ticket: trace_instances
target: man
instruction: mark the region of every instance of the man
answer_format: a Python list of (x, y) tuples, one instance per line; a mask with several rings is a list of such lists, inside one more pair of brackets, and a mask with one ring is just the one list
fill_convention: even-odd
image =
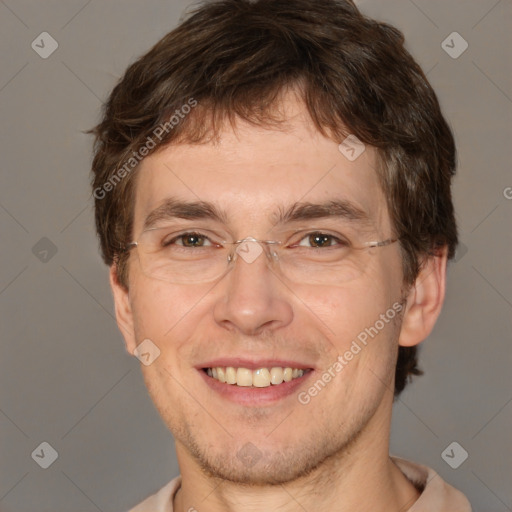
[(465, 496), (447, 484), (431, 469), (388, 455), (392, 403), (411, 375), (418, 374), (415, 346), (430, 334), (444, 301), (446, 262), (452, 257), (458, 240), (449, 185), (455, 170), (454, 139), (423, 72), (404, 48), (400, 31), (362, 16), (352, 2), (329, 0), (224, 0), (205, 4), (128, 69), (107, 102), (102, 122), (95, 128), (94, 189), (97, 228), (111, 280), (118, 322), (129, 352), (139, 358), (150, 395), (174, 437), (181, 476), (133, 509), (137, 512), (267, 510), (294, 511), (471, 511)]

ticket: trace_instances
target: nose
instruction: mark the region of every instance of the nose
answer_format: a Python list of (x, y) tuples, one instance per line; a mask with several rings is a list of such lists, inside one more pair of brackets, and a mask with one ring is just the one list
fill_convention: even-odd
[(273, 247), (265, 247), (253, 238), (248, 238), (238, 245), (230, 263), (231, 269), (224, 277), (221, 292), (214, 308), (214, 318), (217, 323), (230, 330), (237, 330), (241, 333), (248, 335), (256, 335), (266, 330), (271, 330), (285, 327), (293, 320), (293, 311), (288, 289), (281, 281), (275, 270), (270, 263), (273, 258)]

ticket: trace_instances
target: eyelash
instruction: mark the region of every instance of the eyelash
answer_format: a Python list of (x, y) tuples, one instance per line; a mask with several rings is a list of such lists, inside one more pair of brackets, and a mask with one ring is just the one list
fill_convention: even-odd
[[(338, 246), (347, 247), (351, 244), (346, 240), (332, 234), (319, 231), (314, 231), (305, 234), (299, 241), (291, 245), (290, 247), (304, 247), (299, 244), (305, 239), (312, 236), (321, 236), (330, 237), (332, 241), (336, 242), (336, 245), (329, 245), (325, 247), (331, 248)], [(217, 245), (211, 241), (209, 237), (201, 233), (197, 232), (184, 232), (174, 237), (170, 240), (166, 242), (162, 241), (162, 247), (167, 247), (171, 245), (177, 245), (186, 249), (189, 248), (182, 244), (175, 244), (176, 241), (191, 236), (196, 236), (209, 241), (213, 246)], [(310, 247), (313, 248), (323, 248), (321, 247)]]
[[(196, 236), (201, 237), (207, 240), (211, 241), (207, 236), (200, 233), (194, 232), (184, 232), (174, 237), (170, 240), (166, 242), (162, 241), (162, 246), (165, 247), (172, 245), (176, 245), (173, 243), (177, 240), (185, 238), (188, 236)], [(184, 244), (180, 244), (184, 247), (185, 247)]]

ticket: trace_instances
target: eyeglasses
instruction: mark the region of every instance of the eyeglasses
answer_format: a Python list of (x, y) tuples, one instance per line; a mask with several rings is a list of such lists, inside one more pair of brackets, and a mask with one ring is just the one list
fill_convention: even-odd
[(398, 238), (391, 238), (381, 241), (362, 241), (357, 233), (343, 234), (326, 230), (302, 230), (278, 240), (260, 240), (250, 237), (233, 241), (224, 240), (218, 233), (202, 228), (189, 228), (179, 231), (172, 227), (161, 227), (145, 230), (139, 238), (126, 246), (126, 252), (136, 247), (142, 272), (149, 277), (177, 284), (205, 283), (213, 281), (223, 276), (233, 268), (238, 256), (248, 264), (252, 264), (265, 252), (268, 266), (275, 267), (282, 276), (292, 282), (300, 284), (339, 284), (355, 279), (365, 272), (374, 256), (375, 249), (390, 245), (396, 242)]

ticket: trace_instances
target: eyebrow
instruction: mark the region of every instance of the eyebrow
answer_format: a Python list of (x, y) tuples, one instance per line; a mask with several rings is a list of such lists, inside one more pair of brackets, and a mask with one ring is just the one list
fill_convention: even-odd
[(368, 214), (362, 209), (350, 201), (345, 199), (334, 199), (320, 203), (297, 202), (287, 209), (279, 206), (277, 215), (274, 216), (276, 224), (281, 224), (314, 219), (335, 218), (341, 218), (353, 221), (362, 222), (366, 222), (370, 220)]
[(227, 224), (227, 216), (225, 211), (219, 209), (212, 203), (201, 201), (191, 202), (183, 201), (173, 198), (167, 198), (161, 205), (149, 213), (144, 221), (143, 230), (150, 229), (163, 220), (170, 220), (174, 218), (178, 218), (192, 220), (208, 219)]
[[(297, 202), (287, 208), (279, 206), (276, 211), (271, 217), (275, 225), (316, 219), (341, 218), (361, 224), (370, 223), (369, 215), (362, 209), (347, 199), (333, 199), (321, 203)], [(167, 198), (161, 205), (149, 213), (144, 221), (143, 230), (151, 229), (160, 222), (164, 220), (180, 219), (193, 220), (202, 220), (207, 219), (228, 225), (228, 214), (211, 202), (199, 201), (191, 202), (179, 200), (175, 198)]]

